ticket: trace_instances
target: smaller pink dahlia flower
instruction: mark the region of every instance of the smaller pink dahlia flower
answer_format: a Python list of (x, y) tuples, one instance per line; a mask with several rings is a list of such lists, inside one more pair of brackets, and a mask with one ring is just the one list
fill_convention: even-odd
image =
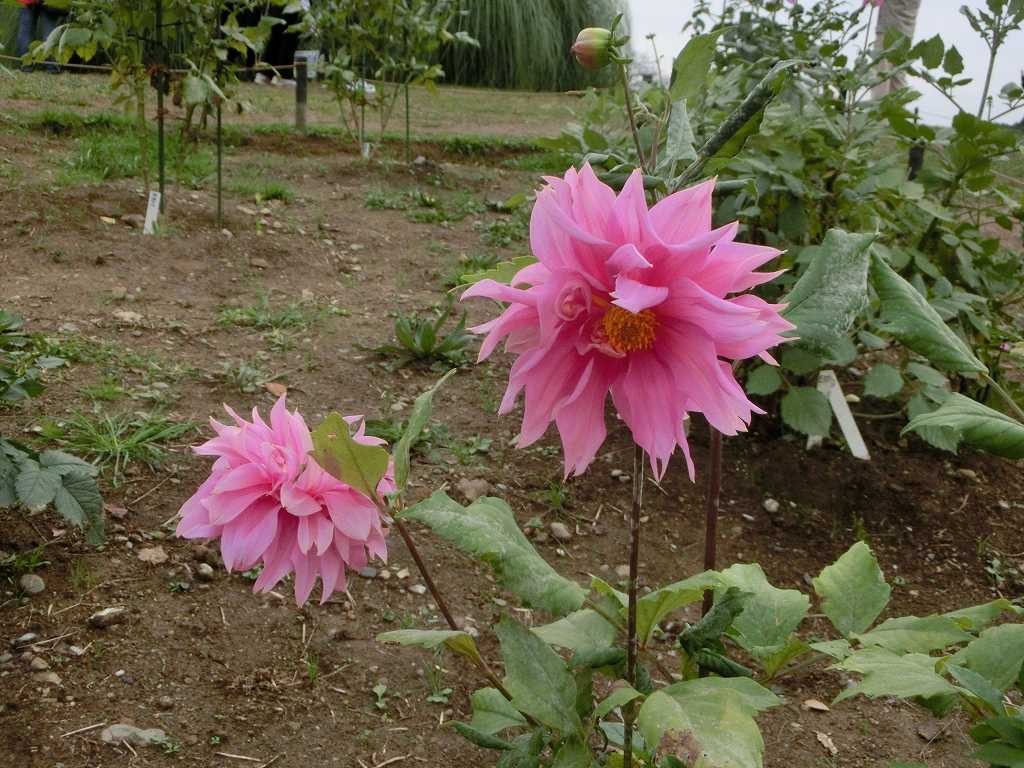
[[(296, 603), (306, 603), (319, 575), (322, 583), (321, 605), (335, 592), (346, 589), (345, 570), (365, 567), (371, 555), (386, 561), (387, 551), (382, 521), (373, 501), (324, 471), (310, 456), (313, 446), (312, 436), (301, 414), (288, 412), (284, 395), (271, 410), (269, 426), (254, 408), (251, 423), (224, 406), (236, 425), (226, 425), (210, 419), (217, 436), (194, 449), (197, 454), (217, 457), (209, 477), (182, 507), (176, 534), (185, 538), (219, 538), (226, 570), (247, 570), (262, 562), (263, 569), (254, 585), (254, 591), (267, 592), (294, 570)], [(365, 435), (361, 416), (345, 417), (348, 424), (359, 424), (354, 440), (365, 445), (380, 445), (384, 441)], [(395, 490), (391, 469), (377, 488), (382, 495)]]
[(508, 286), (489, 279), (474, 284), (462, 297), (488, 297), (507, 306), (500, 316), (471, 330), (485, 335), (479, 359), (487, 358), (503, 339), (507, 351), (517, 355), (499, 413), (511, 412), (521, 391), (526, 395), (519, 445), (523, 448), (539, 439), (553, 420), (562, 438), (566, 475), (583, 473), (606, 438), (605, 409), (608, 393), (636, 443), (648, 453), (655, 474), (660, 478), (674, 449), (682, 447), (691, 479), (695, 475), (683, 425), (688, 412), (701, 412), (713, 428), (729, 436), (747, 428), (753, 412), (763, 413), (746, 396), (733, 374), (730, 361), (756, 357), (775, 363), (766, 350), (784, 341), (783, 334), (795, 327), (779, 315), (782, 306), (768, 303), (748, 291), (781, 273), (754, 271), (781, 254), (775, 248), (736, 242), (737, 223), (712, 230), (713, 179), (673, 194), (648, 209), (640, 171), (634, 172), (619, 195), (597, 178), (588, 164), (578, 172), (571, 167), (562, 178), (546, 177), (547, 185), (538, 192), (530, 223), (530, 247), (538, 262), (522, 269)]

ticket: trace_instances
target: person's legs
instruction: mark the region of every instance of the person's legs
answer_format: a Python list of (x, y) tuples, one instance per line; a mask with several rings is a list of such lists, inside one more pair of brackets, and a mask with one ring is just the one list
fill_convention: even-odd
[(16, 53), (19, 57), (24, 56), (28, 52), (32, 42), (35, 38), (35, 30), (39, 14), (40, 8), (38, 4), (21, 6), (19, 13), (19, 22), (16, 46)]
[[(50, 35), (63, 20), (63, 14), (44, 5), (41, 8), (41, 34), (44, 41), (49, 38)], [(56, 63), (47, 63), (47, 70), (52, 73), (57, 73), (61, 70)]]
[[(876, 50), (884, 49), (884, 40), (888, 30), (896, 29), (912, 41), (915, 33), (916, 21), (922, 0), (887, 0), (878, 8), (878, 16), (875, 45)], [(901, 75), (897, 75), (875, 87), (874, 94), (876, 98), (880, 98), (893, 91), (900, 89), (906, 85), (905, 78)]]

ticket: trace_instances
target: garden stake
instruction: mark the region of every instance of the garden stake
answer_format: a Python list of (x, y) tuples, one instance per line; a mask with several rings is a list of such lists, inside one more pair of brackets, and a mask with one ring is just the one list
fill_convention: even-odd
[[(165, 135), (164, 102), (165, 68), (163, 40), (163, 0), (156, 0), (155, 15), (156, 53), (157, 61), (156, 68), (158, 143), (158, 163), (160, 202), (161, 213), (166, 209), (165, 180)], [(148, 163), (148, 158), (143, 158), (143, 163)]]
[[(722, 434), (709, 425), (711, 433), (709, 456), (709, 466), (705, 508), (706, 519), (705, 524), (705, 543), (704, 570), (715, 570), (717, 563), (717, 533), (720, 504), (720, 497), (722, 470)], [(712, 608), (714, 597), (713, 590), (705, 590), (702, 608), (702, 615), (706, 615)]]
[[(636, 606), (637, 598), (637, 579), (640, 538), (640, 519), (641, 515), (644, 478), (644, 450), (638, 445), (634, 445), (633, 470), (632, 502), (630, 518), (630, 546), (627, 627), (627, 680), (635, 689), (636, 683), (636, 667), (638, 647)], [(624, 736), (624, 768), (632, 768), (632, 734), (633, 722), (632, 707), (624, 718), (625, 723)]]
[(296, 58), (294, 61), (294, 72), (296, 87), (295, 124), (296, 130), (302, 133), (306, 133), (307, 119), (308, 67), (307, 60)]

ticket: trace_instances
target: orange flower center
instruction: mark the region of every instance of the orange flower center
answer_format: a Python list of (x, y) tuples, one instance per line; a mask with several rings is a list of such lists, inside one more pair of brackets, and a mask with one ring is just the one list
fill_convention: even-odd
[(619, 353), (626, 353), (647, 350), (654, 344), (657, 319), (652, 310), (646, 309), (638, 313), (633, 313), (615, 305), (610, 305), (602, 320), (602, 327), (607, 337), (609, 345)]

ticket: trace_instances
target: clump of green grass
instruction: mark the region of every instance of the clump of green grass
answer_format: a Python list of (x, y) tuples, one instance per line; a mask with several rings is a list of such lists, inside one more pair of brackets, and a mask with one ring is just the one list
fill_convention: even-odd
[(271, 306), (269, 297), (263, 293), (254, 304), (242, 306), (221, 308), (218, 318), (218, 323), (223, 326), (249, 327), (261, 330), (305, 330), (316, 322), (316, 308), (301, 302), (292, 302), (280, 307)]
[(244, 394), (251, 394), (257, 392), (267, 379), (268, 375), (258, 363), (245, 360), (241, 360), (237, 362), (223, 362), (218, 376), (228, 387)]
[(153, 469), (159, 467), (167, 457), (166, 445), (195, 431), (193, 422), (176, 422), (156, 413), (114, 414), (77, 412), (62, 423), (50, 423), (43, 426), (43, 435), (55, 441), (72, 453), (90, 460), (97, 466), (111, 469), (111, 482), (116, 486), (120, 484), (128, 467), (135, 463), (142, 463)]
[[(109, 180), (141, 177), (143, 173), (143, 163), (139, 151), (139, 139), (135, 132), (119, 128), (89, 128), (78, 137), (60, 179), (65, 183), (96, 183)], [(190, 145), (184, 152), (178, 137), (173, 133), (167, 137), (166, 154), (169, 159), (168, 172), (181, 184), (192, 187), (199, 186), (203, 181), (212, 176), (215, 170), (213, 155), (208, 149)], [(158, 164), (156, 142), (151, 136), (148, 146), (150, 150), (148, 159), (150, 174), (155, 177)]]
[(503, 218), (495, 219), (486, 223), (478, 222), (478, 228), (481, 233), (481, 239), (487, 245), (493, 247), (509, 247), (516, 243), (525, 241), (529, 233), (529, 214), (523, 209), (519, 209), (513, 215)]
[(227, 184), (227, 189), (231, 192), (245, 198), (252, 199), (258, 204), (274, 200), (278, 200), (287, 203), (292, 201), (295, 196), (291, 187), (282, 181), (266, 178), (259, 169), (236, 174)]
[(454, 288), (463, 284), (465, 276), (484, 271), (495, 267), (501, 258), (495, 253), (491, 252), (481, 252), (462, 257), (446, 272), (443, 278), (444, 288)]

